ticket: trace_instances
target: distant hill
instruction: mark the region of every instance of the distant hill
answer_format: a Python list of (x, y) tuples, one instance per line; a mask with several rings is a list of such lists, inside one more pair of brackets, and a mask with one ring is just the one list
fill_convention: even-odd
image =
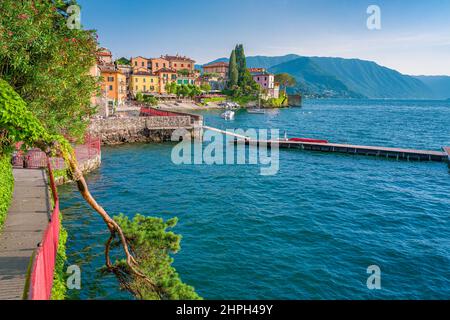
[[(293, 54), (272, 57), (264, 56), (257, 56), (247, 57), (247, 67), (263, 67), (274, 73), (289, 73), (297, 79), (298, 85), (294, 89), (307, 95), (329, 97), (344, 97), (382, 99), (444, 99), (450, 97), (450, 77), (417, 77), (404, 75), (394, 70), (379, 65), (373, 62), (356, 59), (350, 59), (326, 57), (303, 57)], [(212, 62), (228, 61), (228, 58), (221, 58)]]
[(419, 80), (415, 78), (402, 74), (396, 71), (379, 65), (373, 62), (355, 59), (331, 58), (311, 57), (311, 59), (327, 72), (334, 75), (344, 83), (351, 90), (360, 93), (368, 98), (377, 99), (428, 99), (433, 98), (433, 94), (429, 87)]
[(364, 98), (364, 96), (352, 90), (344, 83), (334, 75), (326, 72), (316, 63), (311, 58), (301, 57), (294, 60), (289, 61), (269, 68), (270, 71), (274, 73), (288, 73), (297, 79), (297, 85), (296, 89), (304, 94), (311, 95), (319, 95), (327, 97)]
[(449, 100), (450, 100), (450, 76), (415, 76), (413, 77), (421, 81), (427, 85), (432, 91), (436, 99)]

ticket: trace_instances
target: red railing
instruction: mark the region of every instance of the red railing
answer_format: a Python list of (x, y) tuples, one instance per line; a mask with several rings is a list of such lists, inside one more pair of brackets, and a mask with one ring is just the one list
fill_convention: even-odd
[(48, 300), (51, 298), (56, 258), (58, 247), (60, 227), (59, 210), (59, 200), (50, 159), (47, 159), (47, 165), (49, 176), (51, 190), (54, 202), (54, 206), (50, 222), (46, 230), (42, 241), (39, 245), (36, 251), (31, 270), (28, 300)]
[(172, 112), (161, 110), (150, 108), (141, 107), (140, 114), (141, 112), (141, 116), (156, 117), (165, 117), (170, 116), (168, 117), (180, 116), (180, 114), (173, 112)]
[[(43, 168), (47, 167), (47, 155), (39, 149), (31, 149), (25, 153), (22, 151), (18, 151), (13, 157), (13, 165), (14, 167), (34, 169)], [(93, 158), (101, 153), (101, 143), (100, 138), (93, 138), (89, 136), (86, 136), (84, 145), (76, 145), (74, 148), (76, 157), (79, 162), (82, 162)], [(50, 161), (51, 165), (54, 170), (60, 170), (65, 168), (65, 161), (61, 158), (51, 158)]]

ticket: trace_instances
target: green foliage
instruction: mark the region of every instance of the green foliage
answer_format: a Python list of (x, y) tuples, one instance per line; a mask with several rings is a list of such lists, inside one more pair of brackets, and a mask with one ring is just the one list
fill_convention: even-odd
[(280, 84), (284, 89), (284, 94), (286, 94), (287, 88), (295, 86), (297, 83), (296, 79), (294, 77), (287, 73), (281, 73), (275, 75), (275, 82), (280, 83)]
[[(160, 218), (146, 217), (137, 214), (132, 220), (123, 215), (114, 217), (126, 235), (127, 239), (142, 272), (151, 280), (155, 287), (151, 286), (140, 277), (130, 275), (127, 264), (123, 261), (116, 264), (117, 269), (116, 274), (121, 282), (123, 288), (131, 292), (141, 299), (150, 300), (196, 300), (201, 299), (195, 292), (194, 288), (183, 283), (178, 274), (172, 265), (173, 261), (170, 255), (177, 253), (180, 249), (181, 236), (167, 230), (175, 227), (177, 223), (177, 218), (164, 221)], [(113, 245), (118, 246), (118, 241)]]
[(12, 172), (11, 159), (9, 155), (0, 153), (0, 233), (2, 228), (8, 212), (11, 203), (13, 192), (14, 184), (14, 180)]
[(229, 87), (232, 88), (233, 88), (238, 85), (239, 74), (236, 57), (236, 52), (237, 51), (233, 50), (230, 57), (229, 70)]
[(211, 85), (208, 83), (203, 83), (202, 85), (201, 83), (200, 89), (205, 92), (210, 92), (211, 90)]
[(139, 91), (139, 92), (136, 93), (136, 98), (135, 96), (136, 101), (140, 102), (144, 102), (144, 98), (143, 93)]
[(236, 48), (233, 50), (230, 58), (229, 75), (228, 91), (230, 96), (234, 98), (245, 97), (253, 97), (253, 100), (256, 100), (260, 89), (259, 85), (254, 81), (252, 76), (248, 70), (243, 45), (236, 45)]
[(152, 106), (154, 106), (158, 105), (158, 99), (151, 95), (144, 95), (143, 100), (146, 104), (148, 104)]
[(287, 96), (283, 93), (280, 93), (280, 94), (279, 98), (271, 98), (264, 102), (264, 105), (267, 107), (279, 108), (288, 106), (288, 100)]
[(97, 79), (89, 75), (89, 70), (95, 63), (95, 55), (97, 48), (95, 32), (68, 28), (66, 8), (71, 4), (76, 4), (76, 0), (64, 1), (30, 1), (0, 0), (0, 77), (7, 81), (20, 95), (27, 102), (27, 107), (42, 123), (49, 132), (69, 134), (75, 137), (82, 137), (87, 124), (88, 116), (94, 113), (95, 109), (91, 107), (90, 99), (97, 88)]
[(66, 244), (68, 235), (66, 230), (62, 224), (62, 213), (60, 216), (61, 225), (60, 226), (59, 240), (57, 253), (55, 265), (54, 278), (51, 296), (51, 300), (64, 300), (66, 297), (67, 288), (66, 281), (66, 274), (64, 271), (64, 267), (67, 259), (66, 252)]
[(187, 69), (181, 69), (183, 70), (178, 70), (177, 73), (178, 75), (185, 76), (189, 76), (191, 72)]
[(125, 58), (126, 57), (122, 57), (114, 62), (116, 62), (116, 65), (129, 65), (129, 66), (131, 65), (131, 61), (130, 60)]

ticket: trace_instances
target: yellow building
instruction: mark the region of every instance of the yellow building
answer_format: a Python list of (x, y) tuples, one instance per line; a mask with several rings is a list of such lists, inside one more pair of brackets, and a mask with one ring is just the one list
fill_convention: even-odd
[(159, 77), (148, 72), (140, 72), (134, 73), (130, 76), (130, 93), (135, 97), (138, 92), (145, 93), (159, 93), (160, 89), (159, 81)]

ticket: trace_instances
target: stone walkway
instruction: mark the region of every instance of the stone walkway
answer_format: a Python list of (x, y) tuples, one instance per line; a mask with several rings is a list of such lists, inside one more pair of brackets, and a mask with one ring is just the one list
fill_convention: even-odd
[(50, 217), (50, 209), (49, 194), (47, 184), (47, 178), (45, 170), (14, 169), (14, 175), (15, 183), (13, 201), (8, 214), (6, 222), (0, 235), (0, 300), (15, 300), (22, 299), (25, 285), (26, 277), (31, 257), (38, 244), (42, 239)]

